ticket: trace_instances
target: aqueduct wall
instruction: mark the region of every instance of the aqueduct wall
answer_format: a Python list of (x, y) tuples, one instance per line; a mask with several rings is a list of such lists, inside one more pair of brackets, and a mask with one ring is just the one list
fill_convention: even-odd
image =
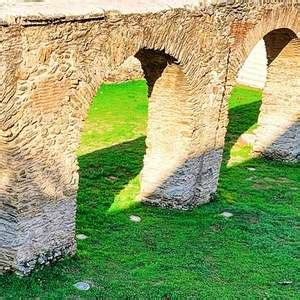
[(91, 100), (100, 84), (129, 57), (134, 55), (140, 60), (149, 88), (149, 121), (147, 139), (147, 148), (142, 176), (141, 196), (143, 201), (165, 207), (185, 209), (209, 202), (212, 196), (216, 192), (227, 124), (227, 99), (238, 72), (251, 51), (260, 40), (265, 40), (269, 69), (259, 124), (255, 153), (265, 154), (270, 157), (296, 161), (300, 160), (300, 97), (299, 66), (300, 4), (296, 1), (255, 1), (227, 2), (221, 1), (212, 5), (201, 5), (195, 7), (143, 10), (115, 11), (114, 6), (106, 11), (78, 16), (45, 15), (31, 16), (26, 9), (19, 11), (17, 6), (10, 10), (0, 9), (0, 44), (1, 74), (0, 104), (0, 272), (11, 270), (24, 274), (30, 272), (35, 266), (75, 252), (75, 224), (76, 196), (78, 185), (78, 167), (75, 152), (79, 144), (80, 132)]

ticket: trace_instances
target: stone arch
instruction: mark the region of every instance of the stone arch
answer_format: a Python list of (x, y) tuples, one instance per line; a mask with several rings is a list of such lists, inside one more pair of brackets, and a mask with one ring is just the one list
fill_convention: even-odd
[[(226, 128), (226, 120), (223, 116), (224, 109), (223, 102), (225, 87), (225, 78), (227, 74), (227, 63), (229, 52), (227, 39), (212, 39), (206, 28), (196, 27), (193, 22), (181, 23), (188, 16), (188, 12), (183, 10), (166, 17), (150, 19), (144, 24), (142, 19), (140, 25), (145, 27), (142, 32), (132, 32), (126, 27), (127, 32), (124, 36), (123, 28), (117, 28), (111, 36), (121, 45), (117, 48), (111, 47), (108, 61), (97, 60), (96, 66), (88, 70), (83, 65), (83, 77), (88, 78), (83, 80), (79, 95), (84, 95), (84, 112), (88, 109), (89, 101), (106, 75), (98, 71), (107, 65), (110, 70), (122, 64), (129, 56), (136, 55), (141, 62), (149, 88), (150, 103), (148, 123), (148, 132), (146, 142), (147, 147), (144, 167), (142, 171), (141, 198), (144, 202), (164, 207), (187, 209), (209, 202), (216, 190), (220, 165), (222, 157), (223, 138)], [(208, 44), (218, 50), (215, 54), (207, 47), (195, 47), (196, 44)], [(218, 30), (213, 22), (208, 25), (212, 34)], [(195, 21), (199, 22), (199, 18), (195, 15)], [(175, 136), (171, 140), (170, 132)], [(159, 122), (165, 126), (158, 126)], [(94, 46), (98, 43), (96, 39)]]
[[(212, 95), (206, 99), (208, 102), (201, 101), (205, 92), (202, 85), (194, 89), (197, 82), (194, 78), (197, 74), (188, 75), (189, 68), (165, 50), (156, 50), (163, 47), (148, 48), (144, 47), (136, 52), (135, 57), (140, 60), (148, 86), (149, 100), (148, 126), (146, 144), (147, 148), (144, 160), (144, 166), (141, 173), (141, 190), (140, 197), (143, 202), (164, 207), (187, 209), (209, 201), (212, 195), (216, 190), (220, 161), (222, 154), (221, 136), (217, 136), (216, 129), (219, 125), (220, 102), (214, 102)], [(85, 100), (91, 99), (98, 85), (95, 80), (83, 87)], [(220, 85), (218, 90), (214, 86), (214, 92), (221, 98), (224, 85), (221, 78), (226, 74), (221, 74), (220, 79), (215, 71), (211, 78)], [(115, 68), (131, 55), (131, 53), (122, 56)], [(205, 114), (206, 109), (211, 109), (216, 113), (210, 114)], [(82, 97), (82, 92), (73, 97)], [(83, 110), (87, 112), (88, 102)]]
[(276, 58), (288, 43), (293, 39), (297, 37), (295, 33), (291, 30), (286, 28), (280, 28), (272, 31), (265, 35), (254, 47), (251, 51), (249, 55), (240, 69), (238, 73), (237, 82), (243, 84), (248, 85), (254, 87), (263, 89), (266, 82), (267, 70), (269, 66)]
[(269, 65), (267, 79), (263, 94), (262, 104), (258, 120), (258, 127), (256, 131), (256, 139), (253, 150), (255, 155), (263, 155), (269, 158), (295, 162), (300, 161), (300, 107), (299, 103), (300, 95), (300, 85), (299, 81), (300, 75), (300, 39), (292, 32), (284, 30), (278, 30), (267, 35), (265, 39), (267, 48), (268, 60)]
[[(142, 177), (142, 187), (141, 198), (146, 202), (164, 207), (187, 209), (208, 202), (216, 191), (226, 122), (224, 101), (225, 83), (229, 51), (227, 39), (219, 38), (218, 31), (215, 21), (205, 22), (207, 15), (201, 13), (193, 15), (187, 10), (176, 10), (158, 14), (121, 16), (115, 14), (82, 22), (77, 20), (40, 22), (13, 27), (23, 44), (17, 48), (11, 39), (7, 38), (8, 43), (19, 52), (12, 60), (17, 64), (10, 69), (19, 71), (16, 77), (9, 81), (8, 93), (12, 92), (12, 85), (16, 86), (15, 95), (9, 97), (5, 118), (9, 136), (9, 143), (13, 149), (13, 175), (17, 180), (8, 185), (12, 204), (19, 208), (14, 214), (18, 223), (16, 244), (12, 245), (6, 240), (4, 244), (11, 257), (0, 258), (0, 266), (25, 274), (33, 270), (37, 264), (43, 264), (76, 251), (75, 226), (76, 198), (79, 178), (76, 152), (80, 137), (80, 131), (92, 98), (108, 72), (120, 64), (128, 57), (137, 53), (142, 61), (151, 91), (147, 152)], [(172, 131), (173, 138), (167, 142), (165, 138), (170, 136)], [(159, 71), (153, 76), (153, 66)], [(8, 223), (14, 227), (13, 219)]]
[(228, 85), (231, 86), (235, 84), (238, 72), (242, 67), (249, 56), (254, 47), (270, 33), (274, 31), (284, 29), (298, 36), (300, 35), (300, 25), (299, 20), (300, 18), (299, 11), (296, 7), (292, 6), (282, 7), (281, 6), (268, 10), (257, 16), (257, 19), (255, 23), (246, 20), (243, 24), (237, 23), (233, 23), (231, 26), (231, 31), (230, 35), (233, 39), (231, 47), (231, 55), (228, 76)]
[[(282, 27), (278, 24), (261, 38), (265, 46), (265, 51), (256, 59), (264, 61), (267, 72), (267, 77), (264, 85), (262, 104), (258, 120), (258, 128), (256, 131), (256, 140), (253, 147), (254, 155), (263, 155), (271, 158), (292, 161), (299, 161), (300, 150), (299, 131), (299, 114), (300, 108), (297, 100), (300, 96), (300, 85), (297, 80), (300, 74), (299, 45), (299, 40), (294, 21), (289, 20), (289, 27)], [(264, 26), (264, 30), (260, 30), (254, 29), (255, 34), (251, 31), (246, 37), (252, 37), (256, 35), (260, 38), (265, 29), (266, 31), (271, 25), (269, 23)], [(249, 48), (249, 46), (244, 46), (243, 50)], [(293, 20), (298, 18), (296, 14)], [(246, 61), (244, 55), (242, 61)]]
[[(193, 130), (193, 126), (191, 118), (192, 106), (189, 84), (186, 76), (182, 67), (176, 58), (168, 54), (163, 50), (156, 50), (143, 47), (135, 53), (135, 57), (140, 61), (148, 87), (149, 104), (148, 121), (146, 144), (147, 148), (141, 178), (141, 190), (140, 197), (145, 202), (158, 205), (165, 207), (181, 208), (190, 205), (194, 205), (193, 200), (194, 188), (191, 184), (187, 187), (183, 186), (185, 181), (184, 177), (189, 170), (175, 174), (177, 169), (185, 163), (189, 154), (191, 139)], [(93, 82), (85, 87), (85, 99), (91, 99), (98, 84)], [(114, 67), (115, 68), (123, 62), (131, 54), (123, 56)], [(174, 201), (174, 192), (170, 191), (170, 186), (176, 189), (178, 201)], [(183, 194), (190, 195), (183, 201)], [(85, 109), (87, 112), (88, 104)], [(80, 94), (75, 96), (80, 97)]]

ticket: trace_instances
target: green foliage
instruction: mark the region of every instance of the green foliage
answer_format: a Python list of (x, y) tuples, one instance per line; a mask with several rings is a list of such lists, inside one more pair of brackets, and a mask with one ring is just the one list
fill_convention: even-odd
[[(145, 148), (144, 139), (147, 115), (146, 84), (141, 81), (114, 85), (105, 85), (99, 91), (92, 104), (79, 149), (80, 187), (78, 198), (77, 232), (87, 235), (88, 239), (78, 241), (77, 255), (37, 272), (26, 278), (7, 275), (0, 277), (0, 296), (13, 299), (35, 297), (56, 299), (86, 297), (120, 298), (205, 299), (299, 299), (299, 244), (300, 172), (299, 165), (291, 165), (259, 159), (250, 159), (251, 148), (231, 150), (242, 133), (255, 127), (260, 103), (261, 92), (240, 87), (234, 89), (230, 102), (230, 123), (218, 192), (215, 201), (192, 211), (184, 212), (148, 207), (137, 204), (135, 200), (139, 187), (138, 175), (141, 170)], [(92, 287), (87, 293), (76, 290), (72, 285), (79, 281), (89, 282)], [(243, 162), (227, 167), (232, 155), (243, 156)], [(134, 223), (128, 219), (131, 214), (141, 216), (142, 222)], [(233, 213), (233, 217), (227, 220), (219, 214), (225, 211)], [(290, 284), (283, 283), (290, 280)]]

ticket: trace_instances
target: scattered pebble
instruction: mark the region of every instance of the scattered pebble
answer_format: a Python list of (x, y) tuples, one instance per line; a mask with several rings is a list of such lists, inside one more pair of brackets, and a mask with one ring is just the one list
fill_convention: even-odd
[(131, 215), (130, 218), (131, 221), (134, 222), (141, 222), (141, 218), (139, 216)]
[(278, 282), (279, 284), (284, 285), (288, 285), (293, 283), (293, 281), (288, 280), (285, 280)]
[(90, 285), (88, 283), (84, 282), (76, 282), (78, 283), (74, 284), (74, 287), (78, 289), (78, 290), (85, 291), (89, 290), (90, 289)]
[(252, 167), (248, 167), (247, 170), (252, 171), (256, 171), (256, 168)]
[(76, 237), (78, 240), (85, 240), (89, 237), (83, 234), (77, 234)]
[(232, 213), (228, 212), (224, 212), (220, 214), (222, 216), (226, 218), (230, 218), (234, 215)]

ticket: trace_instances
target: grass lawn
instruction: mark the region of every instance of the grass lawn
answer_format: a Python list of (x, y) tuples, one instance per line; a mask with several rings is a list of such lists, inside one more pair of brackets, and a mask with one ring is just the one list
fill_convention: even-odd
[[(259, 159), (250, 159), (250, 147), (236, 143), (240, 135), (255, 128), (261, 97), (260, 91), (239, 87), (234, 89), (230, 102), (230, 123), (217, 197), (216, 201), (188, 212), (175, 211), (136, 205), (134, 200), (139, 188), (138, 174), (141, 170), (145, 148), (144, 144), (147, 115), (147, 88), (143, 80), (115, 85), (104, 85), (99, 91), (93, 102), (78, 151), (80, 170), (80, 187), (78, 197), (77, 232), (87, 235), (87, 240), (78, 240), (78, 251), (75, 257), (66, 259), (24, 278), (8, 275), (0, 276), (0, 297), (16, 299), (34, 297), (54, 299), (85, 297), (89, 298), (97, 296), (112, 299), (147, 298), (172, 299), (176, 298), (219, 299), (300, 299), (300, 268), (299, 264), (300, 244), (299, 230), (300, 186), (300, 165), (291, 165)], [(88, 291), (79, 291), (72, 286), (79, 281), (89, 282), (92, 288)], [(129, 220), (131, 214), (142, 217), (141, 223), (134, 223)], [(225, 211), (233, 213), (233, 217), (227, 220), (219, 214)]]

